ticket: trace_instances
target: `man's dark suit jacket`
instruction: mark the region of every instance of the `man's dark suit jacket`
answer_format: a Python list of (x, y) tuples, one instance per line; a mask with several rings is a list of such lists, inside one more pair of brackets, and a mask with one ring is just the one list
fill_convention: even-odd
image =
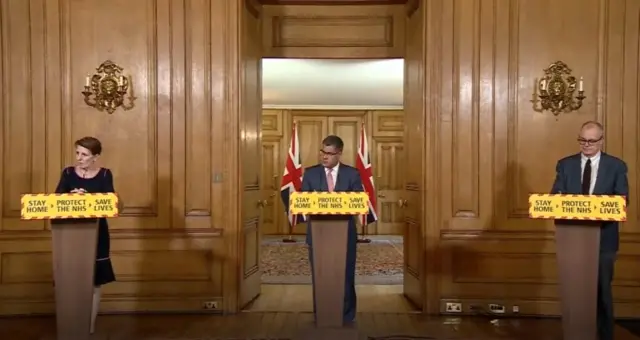
[[(624, 161), (608, 154), (601, 152), (595, 186), (592, 194), (597, 195), (622, 195), (626, 197), (628, 203), (628, 192), (627, 167)], [(559, 160), (556, 167), (556, 178), (551, 191), (552, 194), (582, 194), (582, 179), (581, 154), (579, 153)], [(617, 252), (619, 247), (619, 222), (603, 222), (602, 225), (600, 243), (600, 253), (606, 253)]]
[[(359, 173), (356, 168), (340, 163), (338, 170), (336, 182), (334, 188), (334, 192), (360, 192), (364, 191)], [(320, 164), (306, 168), (303, 177), (301, 192), (328, 192), (328, 186), (326, 178), (326, 172), (325, 167)], [(312, 243), (311, 223), (308, 223), (307, 228), (306, 243), (311, 245)], [(349, 229), (355, 231), (355, 219), (350, 217)], [(344, 219), (341, 215), (339, 218)]]

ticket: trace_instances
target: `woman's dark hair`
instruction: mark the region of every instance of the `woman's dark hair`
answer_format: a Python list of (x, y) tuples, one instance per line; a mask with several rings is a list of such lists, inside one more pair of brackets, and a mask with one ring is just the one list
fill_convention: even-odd
[(89, 150), (92, 154), (93, 155), (100, 155), (102, 151), (102, 147), (101, 143), (98, 139), (93, 137), (88, 136), (79, 139), (75, 141), (74, 145), (83, 147)]

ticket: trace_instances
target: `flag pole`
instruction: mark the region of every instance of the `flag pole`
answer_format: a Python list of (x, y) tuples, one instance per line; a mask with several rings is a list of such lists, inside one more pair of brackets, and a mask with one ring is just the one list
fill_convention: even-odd
[[(366, 238), (367, 233), (366, 232), (367, 225), (363, 224), (365, 223), (361, 223), (362, 228), (362, 237), (358, 239), (357, 238), (357, 243), (371, 243), (371, 239)], [(366, 216), (365, 214), (364, 219), (366, 222)], [(363, 221), (363, 218), (361, 216), (361, 222)]]
[[(293, 233), (293, 229), (296, 224), (297, 220), (297, 215), (294, 215), (293, 221), (292, 222), (294, 223), (288, 223), (288, 235), (287, 237), (282, 239), (283, 244), (284, 243), (296, 243), (297, 241), (292, 237)], [(293, 127), (292, 132), (296, 132), (297, 134), (297, 121), (293, 121)]]
[[(366, 238), (368, 225), (367, 224), (367, 215), (362, 215), (361, 214), (360, 219), (362, 230), (362, 235), (361, 237), (357, 239), (357, 243), (371, 243), (371, 239)], [(361, 138), (366, 138), (366, 136), (364, 133), (364, 128), (365, 124), (362, 120), (361, 127)], [(359, 148), (362, 146), (360, 145), (357, 147)]]
[[(282, 239), (282, 242), (285, 243), (295, 243), (297, 242), (293, 237), (292, 238), (294, 225), (293, 225), (290, 223), (288, 223), (289, 229), (288, 237)], [(297, 221), (297, 215), (294, 215), (294, 221)]]

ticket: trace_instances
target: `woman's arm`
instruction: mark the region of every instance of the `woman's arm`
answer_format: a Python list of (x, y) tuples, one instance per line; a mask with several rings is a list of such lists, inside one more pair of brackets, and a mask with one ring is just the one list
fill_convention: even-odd
[(69, 181), (68, 176), (68, 170), (66, 167), (62, 172), (57, 186), (55, 190), (55, 193), (69, 193), (71, 190)]
[(121, 198), (116, 192), (114, 186), (114, 181), (112, 172), (108, 169), (105, 169), (105, 183), (104, 192), (107, 193), (115, 193), (118, 197), (118, 211), (121, 211), (123, 208), (123, 202)]
[(111, 170), (107, 169), (105, 169), (105, 175), (104, 173), (105, 178), (104, 183), (104, 187), (103, 189), (105, 193), (115, 193), (114, 183), (113, 176)]

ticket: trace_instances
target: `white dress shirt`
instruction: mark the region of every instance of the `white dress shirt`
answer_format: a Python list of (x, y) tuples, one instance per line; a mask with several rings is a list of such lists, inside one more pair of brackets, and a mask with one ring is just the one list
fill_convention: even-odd
[(591, 159), (591, 179), (589, 191), (589, 194), (592, 194), (596, 183), (598, 171), (599, 162), (601, 154), (599, 151), (597, 154), (591, 157), (588, 157), (581, 153), (581, 181), (583, 176), (586, 163), (588, 159)]
[(332, 177), (334, 186), (334, 190), (337, 183), (338, 170), (339, 168), (340, 163), (337, 164), (337, 165), (332, 168), (325, 168), (325, 174), (330, 173)]

